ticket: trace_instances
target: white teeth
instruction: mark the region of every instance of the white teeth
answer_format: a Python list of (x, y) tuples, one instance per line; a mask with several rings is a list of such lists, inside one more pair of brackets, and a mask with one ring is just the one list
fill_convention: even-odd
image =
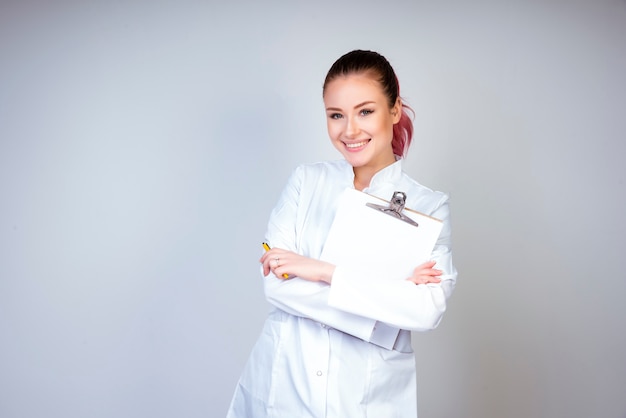
[(356, 148), (364, 145), (368, 142), (367, 141), (363, 141), (363, 142), (356, 143), (346, 144), (346, 147), (351, 148)]

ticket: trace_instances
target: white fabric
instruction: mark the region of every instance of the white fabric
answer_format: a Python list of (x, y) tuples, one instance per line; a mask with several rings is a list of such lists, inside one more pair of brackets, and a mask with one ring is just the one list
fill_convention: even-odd
[[(452, 263), (448, 198), (445, 194), (433, 191), (419, 184), (402, 172), (402, 159), (375, 174), (366, 192), (388, 200), (394, 191), (404, 191), (407, 195), (407, 207), (443, 220), (444, 226), (431, 258), (437, 261), (436, 268), (444, 271), (441, 284), (418, 285), (408, 282), (392, 286), (380, 286), (376, 280), (364, 280), (358, 269), (337, 266), (330, 286), (295, 278), (288, 280), (278, 279), (271, 273), (264, 280), (266, 298), (274, 307), (268, 318), (236, 388), (227, 418), (301, 417), (354, 418), (362, 417), (413, 418), (417, 417), (415, 362), (410, 343), (410, 330), (421, 331), (433, 329), (438, 325), (446, 308), (446, 302), (454, 288), (457, 273)], [(336, 209), (337, 198), (346, 187), (353, 187), (353, 168), (344, 160), (299, 166), (292, 174), (270, 218), (266, 238), (271, 246), (290, 250), (314, 258), (319, 258)], [(367, 269), (367, 259), (362, 268)]]

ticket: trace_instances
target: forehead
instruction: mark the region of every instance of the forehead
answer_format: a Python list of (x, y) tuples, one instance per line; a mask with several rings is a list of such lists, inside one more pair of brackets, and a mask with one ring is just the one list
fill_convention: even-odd
[(348, 102), (353, 100), (358, 101), (368, 100), (375, 101), (384, 101), (385, 97), (383, 89), (379, 81), (372, 74), (362, 73), (353, 74), (338, 76), (328, 83), (324, 92), (324, 100), (326, 103), (331, 102)]

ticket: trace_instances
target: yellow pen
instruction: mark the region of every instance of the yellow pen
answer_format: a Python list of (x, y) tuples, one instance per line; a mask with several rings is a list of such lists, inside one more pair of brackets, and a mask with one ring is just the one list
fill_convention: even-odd
[[(270, 250), (271, 249), (269, 245), (265, 242), (263, 242), (262, 245), (266, 252)], [(286, 279), (290, 277), (289, 276), (287, 273), (285, 273), (281, 276)]]

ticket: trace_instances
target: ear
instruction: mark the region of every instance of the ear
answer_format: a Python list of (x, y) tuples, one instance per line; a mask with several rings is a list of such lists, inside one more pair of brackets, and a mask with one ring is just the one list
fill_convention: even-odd
[(400, 98), (401, 97), (398, 97), (394, 105), (391, 109), (391, 112), (393, 120), (393, 124), (397, 124), (399, 122), (402, 115), (402, 102)]

